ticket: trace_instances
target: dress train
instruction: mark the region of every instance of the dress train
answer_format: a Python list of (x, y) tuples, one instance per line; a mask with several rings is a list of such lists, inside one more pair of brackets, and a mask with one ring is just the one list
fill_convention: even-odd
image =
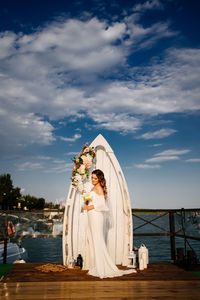
[(103, 195), (98, 195), (93, 191), (91, 192), (93, 199), (89, 205), (94, 205), (94, 209), (88, 211), (88, 233), (89, 249), (90, 265), (89, 270), (87, 274), (89, 275), (96, 276), (100, 278), (116, 277), (137, 272), (133, 269), (127, 270), (119, 270), (113, 261), (108, 252), (106, 244), (104, 238), (103, 232), (104, 212), (108, 210), (108, 208), (105, 203), (105, 199)]

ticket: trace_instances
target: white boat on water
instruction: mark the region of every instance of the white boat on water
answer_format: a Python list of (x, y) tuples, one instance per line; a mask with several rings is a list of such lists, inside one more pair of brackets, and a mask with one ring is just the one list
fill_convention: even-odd
[(59, 222), (54, 220), (53, 222), (53, 226), (52, 235), (62, 235), (63, 227), (63, 222)]
[[(14, 263), (18, 262), (18, 263), (22, 262), (26, 262), (27, 258), (28, 258), (27, 251), (26, 249), (17, 245), (16, 243), (8, 242), (7, 247), (7, 257), (6, 262), (9, 263)], [(4, 263), (3, 262), (4, 248), (4, 242), (0, 242), (0, 264)]]
[[(112, 215), (111, 225), (107, 233), (106, 242), (109, 253), (115, 263), (119, 265), (128, 266), (128, 258), (133, 246), (133, 238), (131, 204), (127, 184), (119, 163), (112, 149), (104, 137), (100, 133), (91, 144), (90, 146), (94, 147), (96, 155), (96, 161), (91, 171), (94, 169), (101, 169), (104, 173), (107, 183), (109, 204)], [(70, 267), (73, 261), (77, 258), (78, 254), (81, 254), (84, 260), (85, 255), (86, 243), (85, 231), (86, 227), (87, 217), (87, 213), (80, 213), (83, 202), (82, 195), (74, 189), (71, 183), (66, 202), (63, 226), (63, 264)]]

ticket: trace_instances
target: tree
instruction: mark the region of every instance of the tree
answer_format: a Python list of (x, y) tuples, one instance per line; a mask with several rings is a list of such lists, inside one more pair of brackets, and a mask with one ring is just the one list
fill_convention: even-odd
[(13, 187), (13, 183), (11, 179), (11, 175), (9, 174), (4, 174), (0, 175), (0, 203), (2, 207), (2, 209), (11, 209), (14, 207), (12, 206), (17, 206), (17, 203), (19, 199), (21, 196), (20, 189), (19, 187), (15, 188)]
[(37, 200), (37, 204), (36, 208), (39, 209), (44, 209), (45, 203), (45, 199), (43, 198), (38, 198)]
[(22, 207), (26, 206), (29, 210), (34, 209), (44, 209), (45, 203), (45, 199), (43, 198), (36, 198), (35, 196), (31, 196), (30, 194), (23, 196), (24, 200), (22, 203)]
[(45, 203), (45, 199), (40, 197), (41, 198), (38, 198), (34, 196), (29, 195), (29, 194), (22, 197), (21, 193), (20, 192), (21, 189), (18, 187), (14, 188), (13, 185), (12, 179), (10, 174), (3, 174), (1, 175), (0, 176), (0, 207), (4, 210), (9, 209), (13, 209), (14, 207), (18, 207), (18, 203), (21, 203), (21, 208), (27, 207), (29, 210), (34, 209), (42, 210), (46, 207), (55, 208), (55, 206), (52, 202), (50, 203)]

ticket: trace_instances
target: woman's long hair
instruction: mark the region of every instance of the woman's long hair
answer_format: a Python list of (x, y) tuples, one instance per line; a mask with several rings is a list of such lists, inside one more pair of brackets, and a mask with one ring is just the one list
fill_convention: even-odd
[(97, 169), (95, 170), (91, 173), (96, 175), (103, 190), (105, 199), (107, 200), (107, 190), (106, 181), (104, 177), (104, 173), (99, 169)]

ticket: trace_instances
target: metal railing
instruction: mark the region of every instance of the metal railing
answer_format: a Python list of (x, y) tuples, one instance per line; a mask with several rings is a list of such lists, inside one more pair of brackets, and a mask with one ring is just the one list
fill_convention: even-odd
[[(132, 209), (133, 221), (134, 225), (134, 217), (144, 222), (141, 224), (133, 228), (134, 237), (140, 237), (138, 236), (144, 237), (166, 236), (170, 236), (171, 260), (173, 262), (178, 262), (180, 259), (180, 257), (176, 257), (176, 246), (175, 239), (176, 237), (184, 239), (184, 252), (182, 252), (182, 263), (188, 259), (187, 255), (188, 256), (192, 254), (189, 250), (187, 254), (186, 247), (188, 244), (194, 256), (194, 250), (190, 244), (188, 240), (189, 239), (197, 241), (200, 241), (200, 234), (195, 236), (193, 235), (187, 234), (186, 221), (186, 215), (190, 217), (194, 220), (195, 216), (199, 218), (199, 230), (200, 228), (200, 208), (194, 209), (187, 209), (181, 208), (183, 209)], [(147, 225), (151, 225), (160, 230), (162, 232), (143, 232), (137, 233), (137, 231)], [(156, 221), (161, 218), (168, 215), (168, 229), (162, 227), (154, 223)], [(145, 214), (152, 215), (152, 219), (148, 220), (143, 216), (140, 216)], [(175, 218), (179, 216), (179, 226), (175, 225)]]
[[(188, 240), (200, 241), (200, 234), (195, 236), (188, 233), (186, 228), (188, 215), (194, 222), (196, 216), (199, 218), (199, 225), (200, 223), (200, 208), (195, 209), (132, 209), (133, 221), (134, 228), (133, 229), (133, 233), (134, 237), (145, 237), (166, 236), (170, 236), (171, 261), (176, 262), (176, 238), (180, 238), (184, 239), (184, 254), (186, 257), (186, 247), (187, 245), (193, 250)], [(58, 223), (61, 229), (64, 216), (64, 209), (47, 209), (45, 210), (0, 210), (0, 239), (3, 240), (4, 246), (4, 256), (3, 263), (6, 263), (7, 251), (7, 245), (10, 238), (22, 239), (31, 238), (53, 238), (62, 237), (62, 231), (56, 232), (55, 228)], [(168, 224), (167, 228), (157, 224), (155, 222), (162, 219), (164, 217), (168, 217)], [(141, 229), (148, 225), (152, 225), (158, 232), (141, 232)], [(11, 235), (8, 230), (9, 220), (14, 226), (14, 231)], [(136, 219), (143, 223), (135, 226), (136, 222), (135, 221)], [(150, 219), (145, 218), (146, 214), (152, 218)], [(176, 220), (178, 216), (179, 222), (178, 227)]]

